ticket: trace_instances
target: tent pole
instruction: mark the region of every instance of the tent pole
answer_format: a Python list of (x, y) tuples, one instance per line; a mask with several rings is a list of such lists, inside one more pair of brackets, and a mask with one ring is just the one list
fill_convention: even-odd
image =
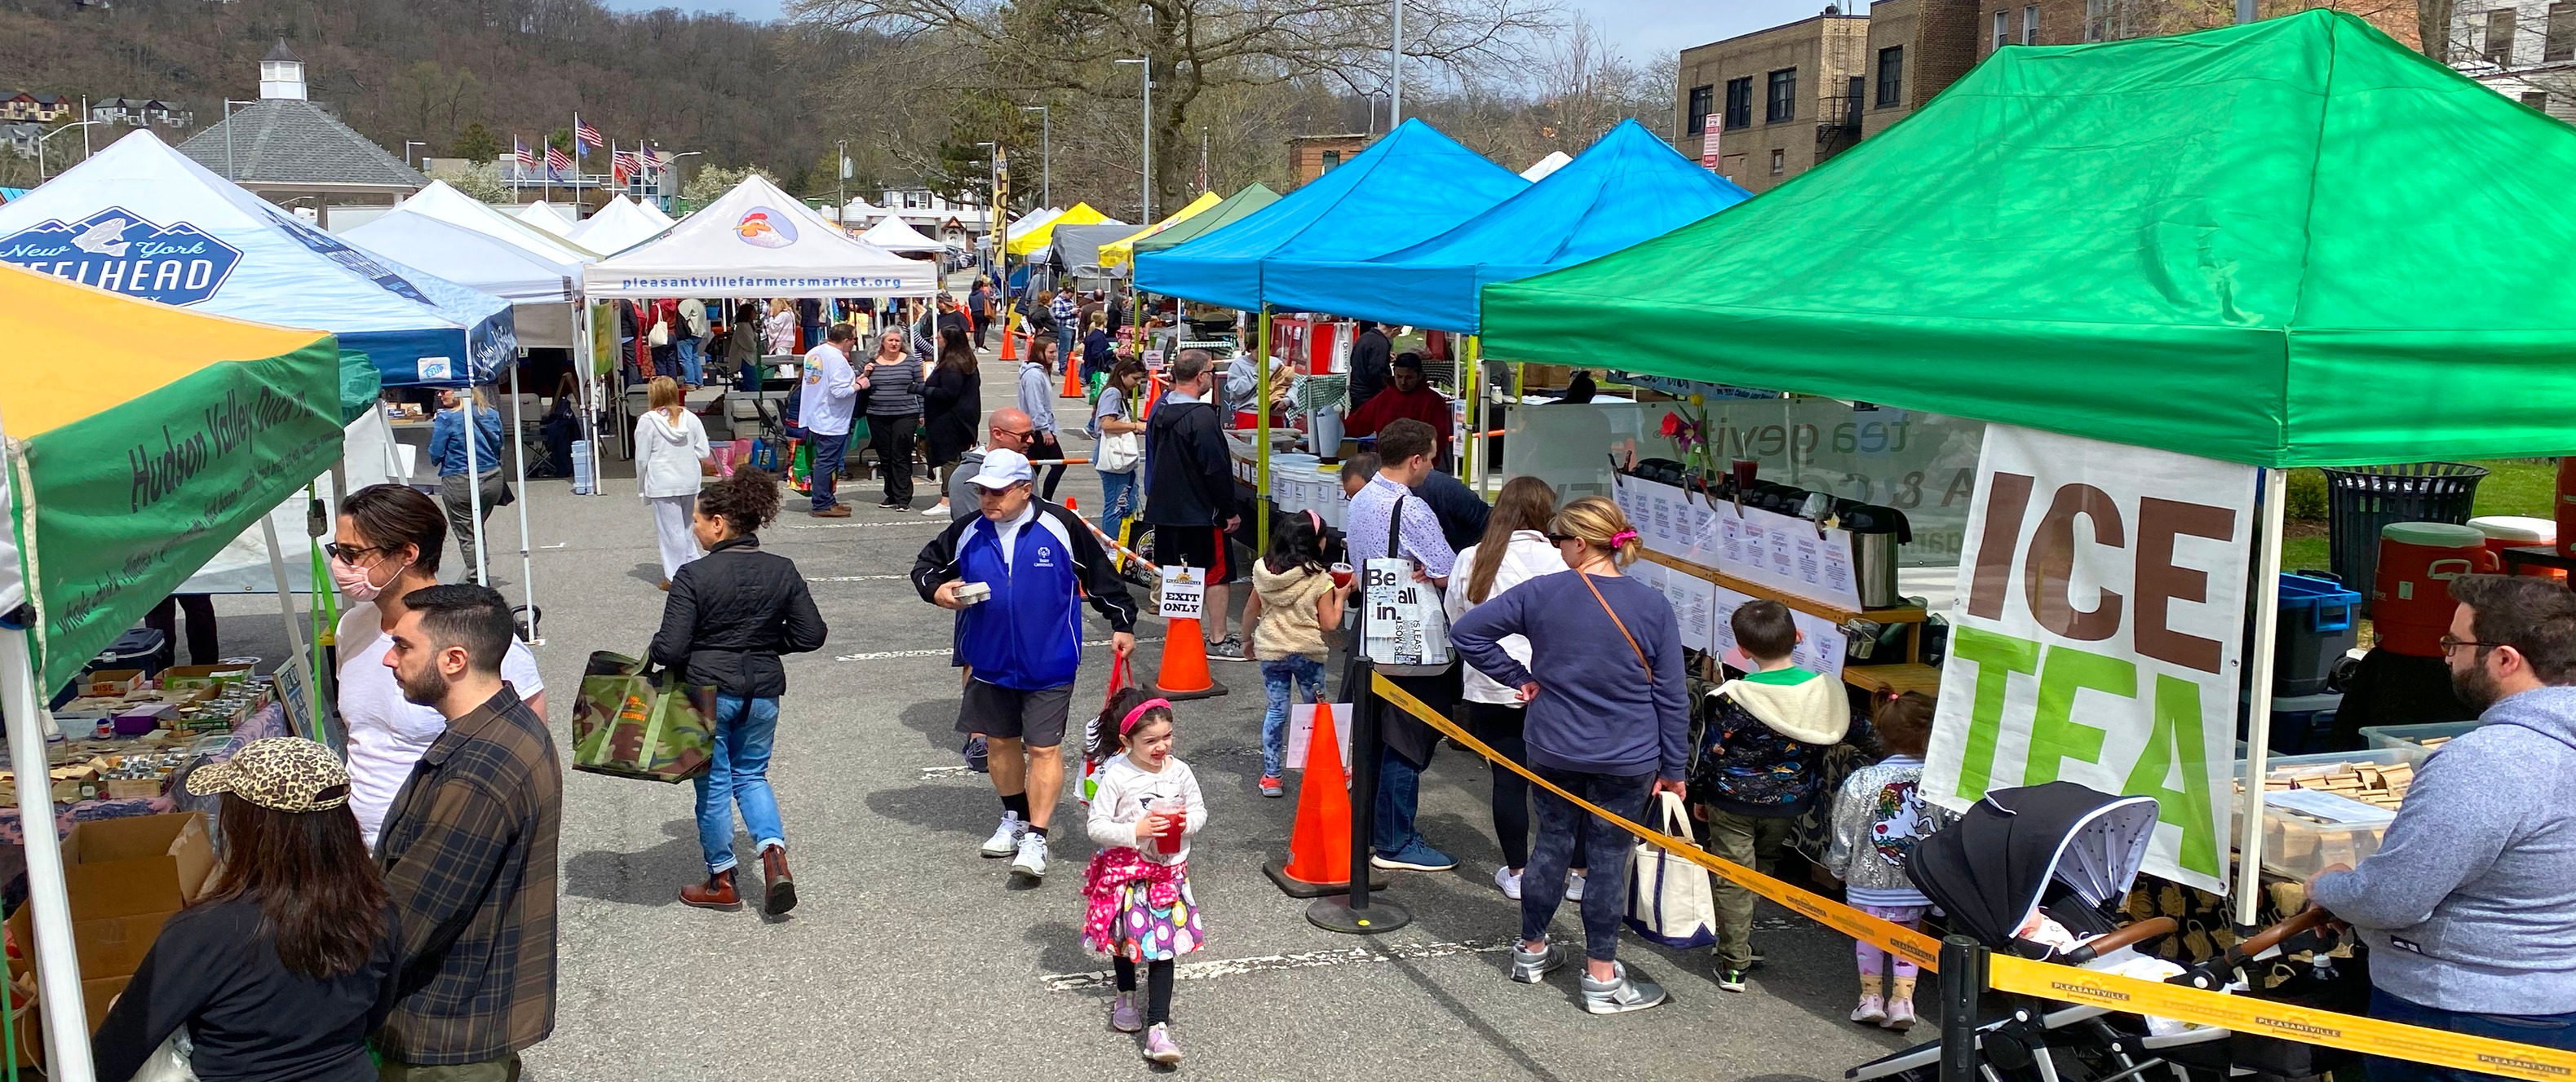
[(2237, 810), (2241, 832), (2235, 896), (2235, 924), (2247, 930), (2255, 926), (2260, 902), (2260, 871), (2262, 855), (2262, 779), (2266, 773), (2272, 714), (2271, 702), (2278, 623), (2280, 545), (2283, 533), (2286, 471), (2278, 468), (2264, 469), (2260, 481), (2261, 528), (2256, 541), (2255, 627), (2249, 648), (2251, 677), (2248, 730), (2248, 770), (2242, 806)]
[(479, 492), (480, 465), (476, 451), (479, 440), (479, 404), (475, 399), (476, 388), (470, 385), (462, 389), (460, 407), (463, 414), (466, 458), (470, 521), (468, 527), (475, 546), (474, 563), (470, 570), (477, 584), (489, 585), (488, 563)]
[[(37, 968), (50, 1077), (68, 1082), (91, 1082), (95, 1079), (78, 964), (70, 934), (67, 892), (49, 785), (27, 784), (23, 773), (18, 796), (25, 852)], [(13, 764), (47, 763), (45, 725), (38, 723), (43, 699), (38, 693), (26, 627), (0, 624), (0, 707), (11, 719), (28, 719), (28, 723), (7, 725)], [(21, 608), (12, 616), (23, 619), (33, 608)]]
[(1251, 359), (1258, 371), (1256, 491), (1256, 542), (1258, 551), (1267, 553), (1270, 534), (1271, 459), (1272, 453), (1271, 417), (1271, 371), (1268, 363), (1271, 350), (1271, 307), (1265, 302), (1258, 312), (1257, 355)]
[(1479, 336), (1466, 335), (1460, 349), (1460, 377), (1459, 393), (1466, 398), (1465, 414), (1467, 430), (1460, 448), (1459, 462), (1471, 486), (1481, 497), (1484, 493), (1485, 479), (1481, 453), (1484, 441), (1481, 437), (1482, 400), (1480, 375)]
[[(536, 608), (534, 603), (531, 546), (527, 514), (523, 410), (518, 381), (514, 380), (511, 398), (513, 407), (511, 421), (512, 443), (516, 465), (514, 472), (521, 498), (515, 502), (518, 509), (519, 528), (521, 543), (523, 604), (529, 609), (530, 635), (536, 636)], [(524, 375), (524, 366), (518, 371)]]
[[(262, 516), (261, 524), (289, 643), (289, 664), (296, 664), (306, 657), (306, 645), (299, 629), (292, 584), (288, 578), (282, 544), (272, 516)], [(318, 730), (319, 708), (312, 698), (316, 688), (309, 676), (304, 682), (310, 718), (317, 719), (317, 731), (302, 734), (319, 742), (321, 735)]]

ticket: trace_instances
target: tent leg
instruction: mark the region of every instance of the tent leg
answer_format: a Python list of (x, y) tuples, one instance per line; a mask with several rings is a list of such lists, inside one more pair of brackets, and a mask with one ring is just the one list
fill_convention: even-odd
[(2279, 553), (2283, 531), (2286, 470), (2276, 468), (2264, 469), (2260, 481), (2261, 528), (2256, 540), (2255, 627), (2249, 647), (2251, 674), (2248, 732), (2248, 780), (2242, 806), (2238, 810), (2240, 860), (2235, 891), (2235, 924), (2240, 928), (2254, 928), (2260, 904), (2260, 873), (2263, 838), (2261, 804), (2272, 716), (2271, 704), (2279, 595)]
[[(307, 648), (300, 630), (292, 585), (287, 574), (282, 545), (272, 516), (262, 516), (261, 523), (290, 649), (287, 664), (301, 664), (307, 657)], [(303, 681), (310, 712), (307, 716), (317, 720), (317, 731), (302, 734), (319, 742), (318, 719), (322, 716), (319, 706), (312, 698), (317, 689), (310, 677)]]
[[(77, 959), (71, 939), (67, 892), (49, 787), (20, 784), (19, 800), (41, 1001), (51, 1078), (72, 1082), (93, 1082), (95, 1077)], [(0, 707), (12, 721), (7, 730), (13, 763), (47, 763), (44, 727), (39, 720), (42, 703), (33, 670), (26, 628), (0, 624)]]
[[(1256, 498), (1256, 542), (1259, 551), (1267, 553), (1270, 534), (1270, 509), (1272, 454), (1271, 371), (1269, 364), (1271, 348), (1271, 309), (1265, 302), (1259, 310), (1256, 355), (1251, 358), (1258, 371)], [(1220, 613), (1218, 619), (1221, 624), (1224, 616)]]
[(516, 502), (521, 546), (523, 603), (530, 611), (530, 635), (536, 635), (531, 547), (526, 500), (525, 462), (522, 396), (514, 390), (511, 401), (513, 405), (511, 421), (512, 443), (517, 464), (514, 471), (520, 497)]
[(580, 306), (576, 329), (576, 401), (581, 413), (582, 427), (593, 466), (592, 488), (589, 495), (600, 495), (604, 487), (600, 483), (602, 455), (596, 423), (598, 390), (594, 385), (596, 362), (596, 302), (585, 300)]
[(475, 387), (463, 388), (460, 405), (465, 425), (464, 444), (466, 453), (470, 519), (468, 528), (475, 547), (474, 563), (470, 570), (477, 584), (489, 585), (487, 548), (479, 492), (480, 463), (476, 451), (479, 440), (479, 421), (480, 405), (475, 399)]
[(1486, 441), (1482, 437), (1482, 393), (1478, 352), (1479, 336), (1469, 335), (1464, 337), (1460, 350), (1460, 378), (1458, 392), (1465, 400), (1466, 431), (1460, 444), (1459, 465), (1471, 488), (1481, 496), (1484, 492), (1484, 474), (1481, 451)]

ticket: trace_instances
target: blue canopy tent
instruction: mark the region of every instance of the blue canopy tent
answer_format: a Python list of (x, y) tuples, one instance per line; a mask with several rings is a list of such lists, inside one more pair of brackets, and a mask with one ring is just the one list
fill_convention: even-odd
[(1403, 123), (1364, 152), (1247, 217), (1174, 248), (1137, 254), (1135, 283), (1143, 291), (1251, 311), (1267, 304), (1288, 309), (1336, 312), (1329, 306), (1303, 302), (1314, 277), (1299, 261), (1363, 260), (1439, 235), (1531, 185), (1416, 118)]
[(377, 364), (385, 387), (488, 384), (517, 357), (515, 327), (508, 302), (360, 251), (221, 178), (145, 131), (137, 131), (15, 201), (0, 206), (0, 260), (140, 298), (253, 321), (331, 331), (346, 352), (364, 353)]
[(1686, 225), (1751, 197), (1749, 192), (1679, 154), (1633, 119), (1620, 123), (1579, 156), (1536, 183), (1451, 230), (1401, 250), (1361, 261), (1323, 262), (1273, 260), (1264, 264), (1269, 283), (1295, 282), (1298, 306), (1391, 323), (1477, 334), (1481, 326), (1479, 291), (1487, 283), (1512, 281), (1606, 255)]

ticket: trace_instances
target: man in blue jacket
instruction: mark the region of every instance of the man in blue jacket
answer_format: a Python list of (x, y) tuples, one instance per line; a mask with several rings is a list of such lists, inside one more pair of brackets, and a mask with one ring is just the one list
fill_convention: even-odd
[[(504, 429), (497, 409), (473, 400), (473, 393), (444, 389), (438, 391), (440, 410), (433, 420), (430, 447), (440, 475), (442, 504), (461, 557), (461, 582), (480, 584), (484, 579), (484, 562), (478, 558), (478, 525), (488, 520), (494, 509), (510, 499), (503, 480), (499, 449)], [(466, 417), (469, 403), (474, 417), (472, 447), (468, 449)]]
[[(2441, 1030), (2576, 1051), (2576, 810), (2566, 798), (2576, 762), (2576, 595), (2547, 579), (2474, 574), (2454, 580), (2450, 591), (2460, 603), (2442, 644), (2459, 699), (2480, 711), (2481, 726), (2454, 739), (2423, 763), (2379, 850), (2354, 868), (2332, 865), (2311, 879), (2308, 897), (2355, 927), (2371, 949), (2371, 1017)], [(2488, 1079), (2494, 1076), (2374, 1055), (2366, 1063), (2371, 1082)]]
[(988, 858), (1012, 857), (1012, 873), (1041, 880), (1046, 873), (1048, 827), (1063, 784), (1062, 746), (1080, 654), (1083, 627), (1079, 605), (1086, 599), (1113, 627), (1112, 648), (1121, 656), (1132, 650), (1137, 607), (1094, 536), (1072, 510), (1035, 497), (1030, 461), (1017, 450), (990, 450), (973, 480), (981, 514), (952, 521), (918, 556), (911, 579), (924, 600), (957, 612), (953, 663), (969, 670), (957, 730), (987, 739), (991, 777), (1004, 809), (998, 829), (980, 850)]

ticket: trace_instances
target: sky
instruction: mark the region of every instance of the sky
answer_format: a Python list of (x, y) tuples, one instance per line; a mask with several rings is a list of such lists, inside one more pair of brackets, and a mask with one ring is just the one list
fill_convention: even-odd
[[(1608, 41), (1635, 63), (1647, 64), (1660, 55), (1812, 15), (1821, 10), (1826, 0), (1560, 0), (1566, 7), (1587, 17)], [(748, 19), (765, 20), (779, 18), (782, 0), (605, 0), (612, 9), (638, 11), (671, 6), (733, 13)], [(1865, 11), (1867, 0), (1845, 0)]]

